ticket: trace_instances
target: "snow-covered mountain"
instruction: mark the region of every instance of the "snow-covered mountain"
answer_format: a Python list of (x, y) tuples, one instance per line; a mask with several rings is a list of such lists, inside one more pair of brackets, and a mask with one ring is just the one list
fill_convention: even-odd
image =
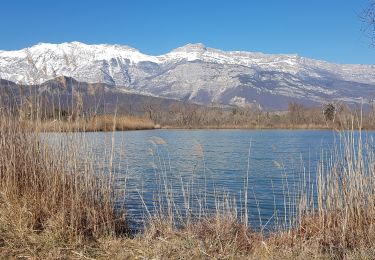
[(284, 109), (290, 101), (295, 101), (307, 104), (313, 104), (337, 100), (341, 100), (353, 103), (370, 103), (375, 97), (375, 65), (347, 65), (335, 64), (301, 57), (297, 55), (270, 55), (259, 53), (235, 51), (224, 51), (206, 47), (202, 44), (188, 44), (163, 55), (157, 56), (146, 55), (131, 47), (120, 45), (88, 45), (78, 42), (54, 44), (42, 43), (25, 49), (14, 51), (0, 51), (0, 78), (23, 84), (39, 84), (60, 76), (72, 77), (79, 81), (91, 83), (102, 83), (137, 92), (207, 104), (213, 103), (245, 105), (254, 103), (269, 109)]

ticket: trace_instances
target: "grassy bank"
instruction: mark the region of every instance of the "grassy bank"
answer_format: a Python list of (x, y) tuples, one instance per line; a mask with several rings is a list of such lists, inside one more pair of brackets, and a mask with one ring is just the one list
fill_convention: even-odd
[(48, 120), (38, 120), (40, 121), (32, 120), (23, 120), (23, 125), (27, 128), (31, 129), (32, 128), (39, 132), (91, 132), (114, 131), (139, 130), (148, 130), (158, 128), (159, 126), (155, 124), (152, 120), (142, 117), (123, 115), (106, 114), (85, 118), (78, 118), (74, 120), (69, 119), (63, 120), (52, 119)]
[[(255, 122), (245, 122), (237, 123), (219, 122), (216, 124), (204, 123), (206, 124), (179, 124), (175, 122), (164, 124), (161, 122), (155, 121), (146, 116), (138, 116), (106, 114), (87, 117), (78, 117), (73, 120), (72, 118), (57, 119), (49, 118), (51, 119), (37, 120), (21, 119), (23, 126), (29, 129), (33, 128), (38, 132), (101, 132), (116, 131), (161, 129), (292, 129), (314, 129), (312, 130), (327, 129), (337, 130), (344, 129), (359, 129), (358, 123), (352, 125), (351, 121), (339, 121), (335, 123), (330, 122), (312, 123), (302, 123), (304, 122), (292, 123), (286, 119), (277, 123)], [(361, 129), (368, 130), (374, 130), (375, 126), (372, 124), (362, 122)]]
[[(26, 258), (131, 259), (137, 258), (176, 259), (180, 258), (193, 259), (208, 259), (212, 258), (229, 259), (310, 259), (314, 258), (327, 259), (372, 259), (375, 254), (374, 238), (375, 210), (375, 158), (370, 144), (364, 145), (351, 132), (343, 136), (340, 148), (323, 160), (315, 181), (317, 201), (313, 204), (307, 183), (301, 183), (297, 200), (297, 216), (292, 228), (275, 230), (270, 233), (265, 233), (251, 228), (237, 212), (227, 197), (218, 200), (216, 210), (180, 220), (173, 218), (169, 210), (148, 217), (144, 232), (133, 237), (129, 236), (126, 216), (121, 209), (115, 210), (115, 200), (119, 194), (113, 188), (114, 177), (112, 173), (112, 163), (110, 154), (100, 162), (100, 171), (96, 171), (95, 158), (88, 154), (84, 157), (77, 151), (85, 144), (73, 140), (67, 139), (63, 149), (47, 145), (41, 141), (38, 132), (48, 128), (40, 128), (31, 130), (17, 119), (2, 114), (0, 122), (0, 258), (22, 257)], [(169, 194), (167, 184), (164, 193)], [(112, 121), (112, 127), (117, 124)]]
[(179, 126), (167, 125), (161, 126), (161, 128), (166, 129), (247, 129), (251, 130), (258, 129), (289, 129), (291, 130), (296, 129), (307, 130), (312, 129), (310, 130), (328, 129), (332, 129), (334, 128), (330, 125), (309, 125), (307, 124), (293, 125), (285, 123), (284, 124), (270, 125), (266, 125), (260, 124), (256, 125), (254, 124), (232, 125), (228, 124), (216, 125), (212, 125), (190, 126)]

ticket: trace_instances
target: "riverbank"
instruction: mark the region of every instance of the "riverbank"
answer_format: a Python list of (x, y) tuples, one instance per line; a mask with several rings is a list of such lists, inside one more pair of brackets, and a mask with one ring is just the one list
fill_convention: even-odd
[[(1, 259), (20, 258), (43, 259), (190, 259), (372, 259), (375, 254), (375, 247), (371, 241), (364, 243), (363, 236), (356, 237), (353, 235), (372, 235), (368, 239), (373, 238), (373, 228), (357, 232), (353, 230), (347, 233), (348, 237), (340, 237), (342, 232), (332, 233), (341, 227), (331, 223), (333, 229), (319, 230), (321, 223), (312, 221), (300, 229), (287, 232), (277, 232), (266, 235), (255, 232), (244, 225), (229, 218), (218, 218), (212, 217), (193, 224), (184, 229), (177, 229), (165, 222), (157, 222), (143, 233), (133, 237), (106, 236), (96, 238), (82, 237), (80, 241), (70, 242), (61, 234), (57, 234), (48, 230), (41, 232), (26, 228), (20, 222), (17, 230), (13, 228), (9, 234), (3, 225), (10, 227), (9, 220), (5, 223), (1, 222), (1, 233), (0, 255)], [(340, 243), (347, 239), (344, 245)]]
[(21, 120), (21, 122), (25, 128), (29, 129), (33, 129), (37, 132), (99, 132), (118, 131), (141, 130), (146, 130), (157, 129), (161, 127), (156, 124), (151, 120), (147, 118), (143, 117), (123, 115), (115, 115), (109, 114), (107, 115), (99, 115), (94, 117), (71, 119), (59, 120), (57, 119), (33, 121), (29, 120)]
[[(63, 120), (51, 120), (37, 121), (21, 120), (21, 122), (25, 128), (32, 129), (37, 132), (101, 132), (124, 131), (143, 130), (166, 129), (192, 130), (205, 129), (213, 129), (217, 130), (222, 129), (265, 130), (275, 130), (279, 129), (288, 130), (338, 130), (338, 127), (334, 125), (297, 124), (295, 125), (289, 124), (265, 125), (261, 124), (257, 125), (252, 124), (234, 125), (227, 124), (217, 125), (188, 125), (184, 126), (176, 125), (160, 125), (145, 117), (124, 116), (104, 115), (88, 118), (81, 118), (73, 121)], [(339, 128), (341, 129), (356, 130), (361, 128), (354, 124), (353, 125)], [(375, 130), (372, 126), (363, 126), (361, 130)]]
[(278, 125), (271, 125), (273, 126), (267, 125), (217, 125), (195, 126), (186, 126), (184, 127), (167, 125), (163, 126), (160, 127), (163, 129), (218, 129), (216, 130), (223, 129), (242, 129), (247, 130), (245, 129), (254, 130), (259, 130), (263, 129), (268, 130), (278, 129), (299, 130), (321, 130), (328, 129), (332, 130), (332, 126), (324, 125), (296, 125), (284, 124), (280, 124)]
[(340, 123), (335, 124), (331, 123), (321, 124), (307, 124), (303, 123), (299, 124), (284, 123), (272, 124), (255, 123), (233, 124), (221, 123), (223, 124), (191, 125), (167, 124), (165, 125), (157, 123), (146, 117), (123, 115), (117, 115), (107, 114), (93, 117), (62, 120), (55, 119), (47, 120), (21, 120), (21, 122), (25, 128), (32, 129), (38, 132), (105, 132), (118, 131), (141, 130), (166, 129), (240, 129), (259, 130), (263, 129), (268, 130), (276, 129), (295, 130), (335, 130), (339, 131), (345, 129), (350, 130), (354, 129), (371, 130), (375, 130), (375, 127), (371, 124), (362, 124), (357, 121), (349, 121), (344, 124)]

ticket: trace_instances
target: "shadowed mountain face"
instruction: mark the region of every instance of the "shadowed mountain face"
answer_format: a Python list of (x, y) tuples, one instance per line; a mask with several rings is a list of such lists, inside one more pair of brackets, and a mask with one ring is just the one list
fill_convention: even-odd
[(92, 83), (101, 83), (107, 85), (107, 89), (116, 95), (121, 92), (113, 90), (122, 90), (138, 94), (164, 97), (205, 104), (215, 103), (244, 106), (254, 104), (268, 110), (285, 110), (289, 102), (298, 102), (308, 105), (314, 105), (338, 99), (350, 103), (371, 103), (375, 96), (375, 65), (339, 65), (292, 55), (268, 55), (260, 53), (225, 51), (209, 48), (201, 44), (190, 44), (176, 49), (164, 55), (156, 56), (145, 55), (134, 49), (127, 46), (111, 45), (88, 45), (77, 42), (59, 44), (39, 44), (27, 49), (16, 51), (0, 51), (0, 78), (28, 85), (42, 84), (59, 76), (67, 76), (81, 82)]
[(198, 107), (198, 105), (186, 103), (176, 100), (132, 93), (117, 89), (113, 86), (102, 83), (92, 83), (80, 82), (68, 77), (60, 77), (37, 85), (22, 85), (6, 80), (0, 80), (0, 109), (7, 109), (11, 108), (16, 111), (20, 108), (25, 106), (38, 104), (42, 115), (45, 109), (51, 113), (53, 109), (58, 110), (63, 110), (70, 114), (74, 111), (79, 111), (88, 115), (92, 115), (110, 113), (116, 112), (120, 114), (125, 113), (133, 115), (142, 115), (146, 113), (175, 109), (175, 110), (192, 107)]

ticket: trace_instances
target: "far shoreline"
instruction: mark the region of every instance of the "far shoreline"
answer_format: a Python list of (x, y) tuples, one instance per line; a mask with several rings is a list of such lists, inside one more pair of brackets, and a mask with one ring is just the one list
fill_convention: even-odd
[(204, 130), (239, 130), (260, 131), (264, 130), (265, 131), (277, 131), (281, 130), (290, 131), (334, 131), (338, 132), (343, 131), (348, 131), (352, 130), (357, 131), (375, 131), (375, 128), (360, 128), (356, 127), (352, 129), (348, 128), (337, 129), (330, 127), (218, 127), (210, 126), (204, 127), (206, 126), (196, 127), (180, 127), (165, 126), (156, 128), (132, 129), (117, 129), (113, 130), (109, 129), (103, 130), (89, 130), (81, 129), (67, 130), (63, 131), (60, 129), (50, 130), (52, 129), (40, 129), (42, 133), (99, 133), (122, 132), (147, 131), (162, 130), (177, 130), (184, 131), (189, 130), (193, 131)]

